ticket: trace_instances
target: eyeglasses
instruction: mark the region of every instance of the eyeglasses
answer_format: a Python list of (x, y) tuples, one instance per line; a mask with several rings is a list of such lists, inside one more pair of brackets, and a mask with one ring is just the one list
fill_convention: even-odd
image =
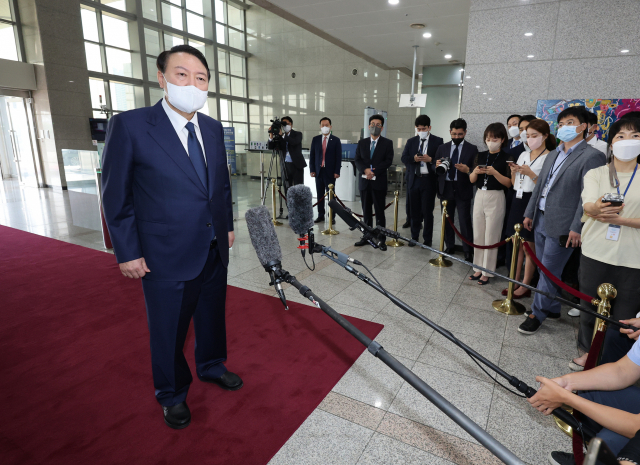
[(382, 128), (382, 124), (376, 124), (372, 123), (371, 122), (370, 127), (375, 127)]

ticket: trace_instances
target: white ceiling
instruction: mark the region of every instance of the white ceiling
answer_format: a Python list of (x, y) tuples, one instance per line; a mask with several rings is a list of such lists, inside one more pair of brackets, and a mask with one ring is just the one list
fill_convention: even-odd
[[(393, 68), (400, 67), (413, 68), (413, 45), (418, 45), (418, 66), (447, 64), (449, 60), (444, 58), (444, 54), (451, 54), (453, 59), (464, 62), (466, 46), (470, 4), (470, 0), (400, 0), (398, 5), (390, 5), (387, 0), (268, 0), (273, 4), (365, 54)], [(415, 30), (408, 26), (413, 23), (427, 24), (423, 30)], [(433, 36), (428, 40), (421, 36), (426, 32), (430, 32)]]

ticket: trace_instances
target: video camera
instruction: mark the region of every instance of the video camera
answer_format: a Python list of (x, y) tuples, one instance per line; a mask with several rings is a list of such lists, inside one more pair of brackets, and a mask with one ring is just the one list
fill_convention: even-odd
[(282, 121), (277, 117), (273, 118), (275, 119), (270, 120), (272, 124), (268, 131), (269, 134), (271, 134), (272, 139), (269, 143), (269, 149), (279, 148), (279, 144), (282, 139), (281, 133), (284, 125)]

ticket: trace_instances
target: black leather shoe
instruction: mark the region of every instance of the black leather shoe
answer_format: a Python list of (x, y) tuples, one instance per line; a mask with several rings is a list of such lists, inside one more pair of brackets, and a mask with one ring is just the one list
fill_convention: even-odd
[(190, 411), (185, 401), (173, 406), (167, 407), (163, 406), (164, 419), (166, 424), (170, 427), (174, 429), (181, 429), (185, 428), (190, 425), (191, 417)]
[(324, 221), (324, 217), (318, 216), (320, 217), (317, 217), (314, 221), (314, 223), (320, 223)]
[(432, 247), (432, 243), (428, 242), (426, 240), (422, 243), (425, 245), (429, 247)]
[(472, 263), (473, 261), (473, 254), (469, 253), (465, 253), (464, 258), (465, 261)]
[(449, 248), (447, 248), (445, 249), (445, 253), (446, 253), (450, 255), (454, 255), (455, 253), (455, 248), (453, 247)]
[(368, 241), (363, 237), (357, 242), (353, 245), (360, 247), (368, 244)]
[(402, 226), (403, 229), (406, 229), (410, 227), (411, 226), (410, 221), (406, 221)]
[[(410, 247), (414, 247), (416, 246), (418, 241), (417, 239), (414, 239), (410, 242), (408, 242), (408, 246)], [(413, 242), (414, 241), (416, 242)]]
[(217, 378), (209, 378), (199, 377), (200, 380), (206, 382), (214, 383), (226, 390), (233, 391), (238, 390), (243, 387), (243, 381), (237, 374), (227, 371), (221, 377)]

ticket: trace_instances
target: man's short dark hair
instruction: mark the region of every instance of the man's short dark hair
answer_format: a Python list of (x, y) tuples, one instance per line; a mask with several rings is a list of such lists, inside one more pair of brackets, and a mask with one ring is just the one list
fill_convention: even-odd
[(640, 111), (634, 111), (623, 114), (619, 119), (640, 119)]
[(507, 119), (507, 125), (511, 119), (515, 117), (516, 118), (518, 118), (518, 125), (520, 124), (521, 120), (521, 115), (516, 114), (510, 115)]
[(450, 125), (450, 130), (455, 129), (461, 129), (465, 131), (467, 130), (467, 124), (465, 120), (461, 118), (452, 121)]
[(529, 114), (527, 115), (525, 115), (521, 116), (519, 124), (524, 121), (526, 122), (530, 122), (536, 119), (537, 119), (537, 117), (533, 115)]
[(156, 64), (157, 68), (161, 73), (165, 74), (168, 60), (170, 56), (175, 53), (187, 53), (194, 56), (199, 59), (204, 66), (207, 70), (207, 76), (209, 81), (211, 77), (211, 74), (205, 57), (200, 51), (193, 47), (189, 45), (179, 45), (172, 47), (169, 51), (164, 51), (157, 57)]
[(588, 111), (586, 111), (585, 114), (587, 123), (591, 126), (598, 123), (598, 118), (596, 114), (592, 112)]
[(484, 136), (483, 140), (486, 141), (488, 137), (493, 137), (502, 139), (501, 147), (503, 147), (507, 144), (508, 140), (508, 135), (504, 125), (499, 122), (495, 122), (497, 123), (492, 123), (488, 125), (484, 132)]
[(327, 117), (323, 117), (323, 119), (322, 117), (319, 123), (321, 124), (323, 120), (324, 121), (328, 121), (331, 126), (332, 124), (331, 119)]
[(420, 115), (416, 118), (415, 122), (415, 126), (421, 126), (430, 127), (431, 125), (431, 121), (429, 116), (427, 115)]
[(293, 122), (292, 118), (288, 116), (285, 116), (281, 118), (281, 121), (285, 121), (285, 120), (289, 122), (290, 126), (291, 124), (292, 126)]
[(385, 122), (383, 116), (379, 115), (372, 115), (369, 119), (369, 123), (373, 122), (371, 121), (375, 119), (380, 120), (383, 127)]
[(573, 117), (577, 118), (581, 125), (586, 122), (586, 111), (584, 106), (570, 106), (558, 114), (557, 121), (559, 122), (563, 119), (569, 117)]

